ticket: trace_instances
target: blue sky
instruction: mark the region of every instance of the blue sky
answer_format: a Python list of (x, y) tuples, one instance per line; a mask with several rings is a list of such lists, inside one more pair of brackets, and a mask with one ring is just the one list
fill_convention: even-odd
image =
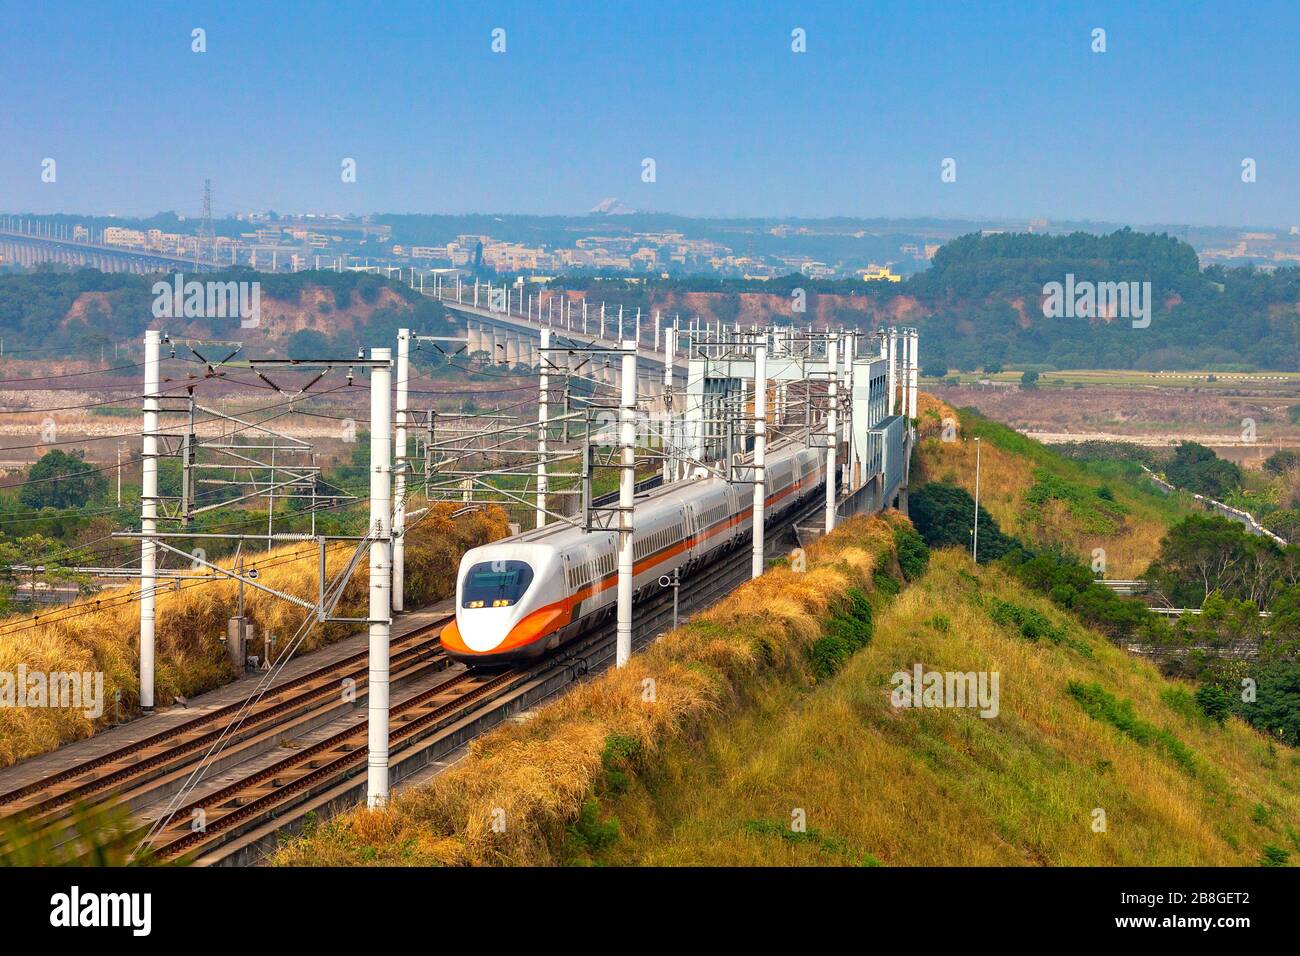
[[(677, 3), (383, 3), (45, 4), (0, 0), (0, 210), (144, 214), (168, 208), (196, 214), (203, 178), (213, 179), (216, 210), (580, 213), (610, 195), (638, 208), (692, 215), (1042, 217), (1149, 223), (1290, 225), (1300, 220), (1300, 5), (1293, 3)], [(207, 30), (207, 53), (190, 52), (193, 27)], [(1106, 29), (1107, 53), (1090, 51), (1092, 28)], [(791, 29), (806, 29), (807, 53), (791, 52)], [(40, 182), (44, 157), (57, 159), (57, 182)], [(1257, 160), (1257, 182), (1240, 181), (1244, 157)], [(956, 159), (957, 182), (940, 182), (940, 163)], [(357, 160), (357, 182), (340, 181), (345, 156)], [(489, 49), (496, 26), (506, 30), (506, 53)], [(656, 182), (640, 181), (645, 156), (656, 160)]]

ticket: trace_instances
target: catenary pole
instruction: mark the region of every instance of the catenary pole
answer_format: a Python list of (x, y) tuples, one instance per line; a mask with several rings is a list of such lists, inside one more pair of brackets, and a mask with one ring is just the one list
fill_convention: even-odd
[(635, 484), (635, 437), (637, 351), (635, 342), (625, 339), (622, 343), (621, 406), (621, 430), (620, 441), (622, 454), (619, 502), (620, 529), (618, 559), (616, 653), (616, 665), (623, 668), (631, 657), (633, 578), (633, 515)]
[(538, 411), (538, 451), (536, 507), (536, 528), (543, 528), (546, 523), (546, 499), (548, 491), (548, 480), (546, 460), (547, 450), (547, 433), (549, 378), (547, 368), (550, 357), (547, 350), (550, 346), (550, 329), (541, 329), (540, 334), (540, 365)]
[[(371, 380), (369, 597), (369, 641), (367, 806), (373, 809), (386, 806), (389, 794), (389, 657), (391, 589), (390, 538), (392, 446), (391, 435), (391, 365), (381, 364), (372, 367)], [(390, 348), (371, 349), (371, 360), (382, 363), (391, 361)]]
[(835, 476), (838, 439), (836, 415), (837, 395), (837, 345), (835, 336), (832, 332), (827, 339), (828, 399), (826, 423), (827, 444), (825, 486), (826, 490), (825, 531), (828, 535), (835, 529), (837, 485)]
[(754, 438), (753, 459), (754, 473), (752, 535), (752, 557), (751, 578), (757, 578), (763, 573), (765, 562), (764, 546), (766, 489), (765, 470), (766, 428), (767, 356), (766, 333), (762, 332), (757, 341), (754, 353)]
[(410, 334), (409, 329), (399, 329), (396, 371), (396, 426), (393, 452), (395, 460), (392, 531), (392, 610), (399, 612), (404, 610), (404, 532), (407, 507), (406, 498), (408, 465), (406, 460), (407, 448), (407, 409), (409, 376)]
[(154, 709), (156, 596), (156, 543), (153, 537), (157, 530), (159, 396), (160, 366), (160, 333), (154, 329), (145, 332), (145, 374), (143, 406), (141, 525), (140, 680), (140, 706), (146, 713)]

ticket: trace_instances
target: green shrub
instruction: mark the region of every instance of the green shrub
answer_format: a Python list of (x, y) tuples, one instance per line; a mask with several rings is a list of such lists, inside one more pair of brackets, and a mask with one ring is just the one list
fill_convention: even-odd
[(1171, 733), (1139, 718), (1136, 714), (1131, 700), (1120, 700), (1102, 688), (1099, 683), (1086, 684), (1072, 680), (1067, 685), (1067, 691), (1080, 705), (1088, 715), (1111, 725), (1124, 734), (1143, 746), (1155, 745), (1164, 750), (1181, 768), (1190, 773), (1196, 773), (1196, 760), (1192, 751)]
[(1196, 692), (1194, 696), (1195, 702), (1201, 713), (1211, 720), (1218, 724), (1224, 724), (1231, 710), (1231, 698), (1222, 688), (1215, 684), (1203, 684)]
[[(975, 507), (973, 499), (965, 489), (949, 482), (933, 482), (923, 485), (909, 496), (909, 516), (928, 548), (939, 548), (955, 546), (968, 550), (971, 546), (971, 532), (974, 526)], [(1019, 548), (1019, 542), (1013, 537), (1003, 534), (994, 518), (981, 506), (979, 510), (979, 562), (984, 563), (995, 560)]]
[(894, 530), (894, 539), (898, 561), (906, 581), (913, 581), (922, 576), (928, 566), (929, 556), (929, 549), (921, 536), (912, 526), (899, 524)]
[(995, 623), (1018, 630), (1021, 636), (1033, 642), (1045, 639), (1055, 644), (1060, 644), (1066, 637), (1066, 628), (1062, 625), (1053, 625), (1047, 617), (1034, 609), (993, 598), (990, 608), (990, 616)]
[[(813, 845), (822, 850), (836, 854), (848, 854), (848, 849), (843, 841), (825, 835), (815, 827), (800, 831), (792, 830), (789, 826), (770, 821), (750, 819), (744, 822), (744, 828), (747, 832), (757, 835), (778, 837), (788, 843)], [(871, 854), (867, 854), (866, 860), (875, 860), (874, 864), (864, 861), (863, 865), (880, 865), (879, 861), (874, 858)]]
[(627, 735), (614, 733), (607, 737), (601, 759), (605, 775), (605, 786), (608, 791), (615, 794), (622, 794), (628, 789), (632, 769), (641, 752), (641, 744), (638, 738)]
[(1015, 576), (1036, 591), (1048, 595), (1055, 604), (1075, 612), (1088, 623), (1113, 638), (1127, 637), (1140, 628), (1157, 629), (1164, 624), (1138, 599), (1121, 597), (1095, 579), (1089, 569), (1074, 559), (1058, 553), (1042, 553), (1029, 556), (1022, 552), (1021, 560), (1013, 565)]
[(902, 585), (889, 571), (883, 568), (877, 568), (873, 573), (873, 586), (880, 593), (887, 597), (893, 597), (901, 591)]
[(1114, 500), (1112, 491), (1105, 487), (1096, 491), (1069, 481), (1044, 469), (1037, 469), (1034, 474), (1035, 482), (1025, 495), (1027, 517), (1031, 523), (1037, 518), (1043, 505), (1052, 501), (1063, 502), (1072, 517), (1084, 531), (1097, 534), (1114, 534), (1122, 528), (1126, 508)]
[(1284, 867), (1288, 865), (1289, 859), (1289, 853), (1285, 850), (1274, 845), (1265, 845), (1262, 855), (1260, 865), (1266, 867)]
[(595, 855), (612, 846), (618, 839), (621, 827), (617, 817), (612, 817), (606, 821), (600, 820), (600, 804), (595, 798), (588, 798), (583, 804), (578, 817), (566, 832), (566, 850), (569, 857), (579, 859), (585, 855)]
[(843, 605), (834, 611), (826, 623), (824, 635), (813, 642), (808, 651), (811, 665), (815, 676), (820, 680), (834, 675), (854, 653), (869, 642), (872, 634), (872, 609), (866, 595), (857, 589), (850, 589)]

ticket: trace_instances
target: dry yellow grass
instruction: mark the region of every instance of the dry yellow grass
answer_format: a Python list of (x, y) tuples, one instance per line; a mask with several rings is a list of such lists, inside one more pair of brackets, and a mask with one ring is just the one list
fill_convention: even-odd
[[(853, 657), (841, 673), (812, 690), (783, 680), (763, 683), (752, 706), (709, 728), (702, 741), (666, 746), (626, 794), (606, 803), (605, 812), (621, 821), (621, 836), (604, 857), (610, 863), (677, 865), (849, 865), (877, 861), (890, 865), (1254, 865), (1270, 843), (1300, 856), (1300, 753), (1271, 743), (1235, 718), (1222, 728), (1166, 702), (1174, 683), (1076, 623), (993, 568), (975, 569), (964, 555), (950, 551), (933, 555), (929, 572), (878, 615), (872, 643)], [(938, 671), (999, 671), (1002, 708), (994, 720), (958, 709), (893, 709), (890, 676), (917, 663)], [(1065, 689), (1070, 680), (1099, 683), (1118, 698), (1132, 700), (1137, 716), (1172, 733), (1196, 755), (1193, 773), (1156, 747), (1141, 744), (1085, 713)], [(1091, 656), (1063, 644), (1031, 643), (993, 623), (983, 605), (991, 595), (1014, 601), (1067, 624), (1070, 637), (1090, 648)], [(806, 834), (793, 834), (789, 825), (796, 808), (806, 814)], [(1097, 809), (1105, 811), (1105, 832), (1093, 830)]]
[[(42, 616), (50, 621), (32, 627), (24, 617), (0, 622), (0, 672), (16, 673), (20, 664), (32, 672), (103, 671), (106, 712), (97, 720), (89, 720), (81, 710), (57, 708), (0, 708), (0, 767), (93, 734), (119, 717), (113, 695), (121, 693), (120, 717), (127, 718), (137, 709), (139, 604), (114, 602), (110, 591), (101, 597), (104, 608), (96, 611), (92, 600), (50, 610)], [(226, 623), (237, 607), (237, 585), (228, 579), (161, 593), (157, 601), (156, 662), (156, 701), (168, 705), (176, 695), (194, 695), (235, 677), (224, 651)], [(498, 509), (453, 520), (448, 515), (457, 506), (437, 503), (431, 514), (412, 529), (407, 546), (407, 595), (413, 605), (443, 598), (453, 592), (456, 565), (463, 551), (507, 534), (505, 515)], [(318, 552), (314, 544), (297, 544), (251, 557), (244, 566), (259, 569), (260, 583), (314, 601), (317, 590)], [(245, 590), (245, 612), (260, 636), (271, 632), (283, 643), (297, 631), (307, 612), (277, 597), (250, 588)], [(355, 616), (364, 611), (367, 589), (364, 563), (346, 586), (339, 613)], [(301, 648), (305, 650), (326, 644), (353, 632), (353, 625), (332, 624), (312, 627)], [(342, 543), (328, 553), (327, 570), (331, 576), (343, 570), (353, 549)]]
[(821, 633), (827, 613), (854, 587), (867, 587), (878, 558), (893, 554), (892, 522), (906, 520), (894, 515), (849, 520), (833, 535), (809, 549), (807, 572), (774, 567), (758, 581), (747, 583), (686, 626), (664, 636), (620, 670), (609, 671), (537, 711), (531, 721), (499, 727), (471, 744), (469, 756), (424, 787), (402, 794), (383, 814), (356, 810), (281, 848), (273, 861), (280, 865), (365, 865), (548, 864), (563, 861), (565, 836), (604, 773), (603, 754), (614, 739), (649, 759), (670, 743), (695, 739), (716, 716), (735, 713), (757, 678), (778, 674), (796, 687), (810, 684), (804, 651)]
[[(1081, 466), (1052, 454), (1049, 449), (1023, 438), (1026, 447), (1033, 447), (1036, 457), (1031, 459), (1019, 449), (1006, 449), (986, 437), (980, 448), (980, 501), (1002, 530), (1032, 544), (1060, 547), (1090, 561), (1094, 548), (1105, 550), (1107, 577), (1132, 579), (1145, 571), (1157, 553), (1168, 526), (1168, 517), (1121, 484), (1110, 483), (1116, 499), (1128, 510), (1114, 533), (1098, 533), (1075, 518), (1063, 502), (1053, 500), (1036, 509), (1027, 507), (1026, 495), (1036, 483), (1035, 470), (1043, 468), (1072, 482), (1094, 489), (1104, 482), (1083, 473)], [(964, 439), (961, 414), (935, 396), (919, 394), (918, 443), (912, 476), (913, 488), (931, 480), (956, 484), (974, 495), (976, 468), (976, 443)], [(954, 423), (956, 440), (944, 440), (942, 423), (945, 418)]]

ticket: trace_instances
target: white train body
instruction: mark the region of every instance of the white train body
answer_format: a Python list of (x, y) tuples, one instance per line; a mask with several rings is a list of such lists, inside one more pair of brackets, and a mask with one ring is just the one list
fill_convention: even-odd
[[(559, 523), (469, 550), (460, 561), (457, 579), (456, 618), (443, 629), (442, 644), (451, 657), (472, 664), (497, 663), (541, 656), (614, 615), (617, 597), (617, 531), (588, 532)], [(660, 589), (659, 578), (678, 569), (684, 578), (751, 540), (753, 491), (750, 483), (731, 483), (715, 477), (701, 477), (660, 487), (637, 497), (634, 518), (634, 603)], [(772, 450), (767, 457), (767, 516), (778, 516), (806, 500), (824, 486), (824, 457), (818, 450), (796, 445)]]

